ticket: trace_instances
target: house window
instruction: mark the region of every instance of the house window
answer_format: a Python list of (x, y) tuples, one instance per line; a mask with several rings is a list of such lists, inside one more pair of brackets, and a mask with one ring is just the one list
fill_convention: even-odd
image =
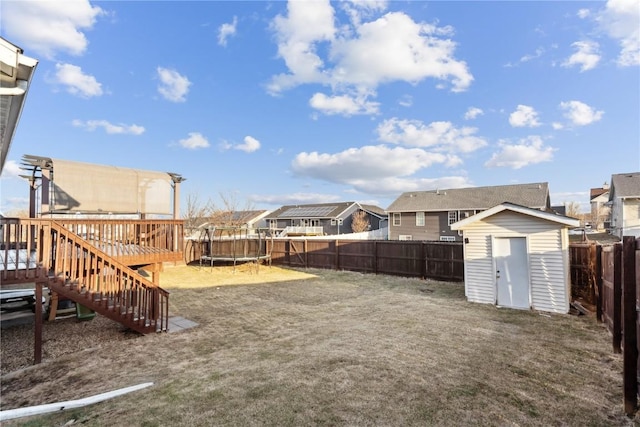
[(416, 226), (424, 226), (425, 224), (425, 213), (423, 212), (416, 212)]
[(400, 226), (401, 224), (401, 214), (399, 213), (393, 213), (393, 226)]
[(412, 235), (399, 235), (399, 240), (402, 241), (412, 241)]
[(458, 221), (458, 212), (456, 211), (449, 211), (448, 214), (448, 224), (450, 225)]
[(331, 225), (334, 226), (336, 225), (336, 220), (337, 219), (333, 218), (331, 220)]
[(438, 240), (445, 242), (455, 242), (456, 240), (455, 236), (440, 236), (440, 239)]
[(277, 220), (273, 219), (272, 219), (270, 220), (269, 221), (269, 228), (272, 229), (277, 229)]

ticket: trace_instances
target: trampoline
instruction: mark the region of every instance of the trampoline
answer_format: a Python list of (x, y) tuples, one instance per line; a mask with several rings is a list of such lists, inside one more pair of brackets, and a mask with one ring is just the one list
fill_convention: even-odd
[(189, 263), (197, 260), (200, 266), (207, 266), (214, 267), (216, 262), (233, 264), (235, 270), (237, 263), (254, 263), (258, 269), (260, 263), (266, 263), (271, 264), (271, 250), (273, 246), (273, 235), (268, 228), (251, 229), (244, 227), (212, 227), (203, 227), (198, 237), (189, 241), (185, 254), (189, 259), (184, 260)]

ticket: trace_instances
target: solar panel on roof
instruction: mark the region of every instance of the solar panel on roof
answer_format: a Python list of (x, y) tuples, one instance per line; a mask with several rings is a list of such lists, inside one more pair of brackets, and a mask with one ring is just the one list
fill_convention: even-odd
[(289, 217), (287, 218), (296, 217), (325, 217), (334, 210), (336, 209), (336, 206), (325, 206), (319, 207), (299, 207), (287, 209), (287, 210), (280, 214), (280, 217)]

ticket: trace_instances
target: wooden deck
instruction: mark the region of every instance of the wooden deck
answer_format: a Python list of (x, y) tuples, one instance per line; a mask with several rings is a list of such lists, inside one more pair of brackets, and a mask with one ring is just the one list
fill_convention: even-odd
[[(55, 227), (61, 227), (78, 236), (88, 244), (117, 261), (127, 266), (136, 266), (183, 261), (183, 221), (179, 220), (70, 220), (1, 218), (0, 223), (0, 287), (21, 283), (46, 281), (48, 276), (53, 270), (56, 261), (60, 259), (51, 243), (55, 236)], [(74, 256), (83, 256), (80, 252)]]

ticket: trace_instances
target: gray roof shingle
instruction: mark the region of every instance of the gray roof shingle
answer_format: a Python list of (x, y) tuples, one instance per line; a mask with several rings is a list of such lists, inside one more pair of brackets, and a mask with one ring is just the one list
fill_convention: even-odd
[(635, 172), (631, 173), (615, 174), (612, 176), (609, 196), (610, 196), (609, 200), (613, 200), (615, 198), (640, 197), (640, 172)]
[(506, 202), (537, 209), (549, 209), (549, 197), (548, 182), (535, 183), (451, 189), (424, 191), (405, 192), (399, 197), (387, 208), (387, 212), (443, 211), (454, 210), (485, 210)]

